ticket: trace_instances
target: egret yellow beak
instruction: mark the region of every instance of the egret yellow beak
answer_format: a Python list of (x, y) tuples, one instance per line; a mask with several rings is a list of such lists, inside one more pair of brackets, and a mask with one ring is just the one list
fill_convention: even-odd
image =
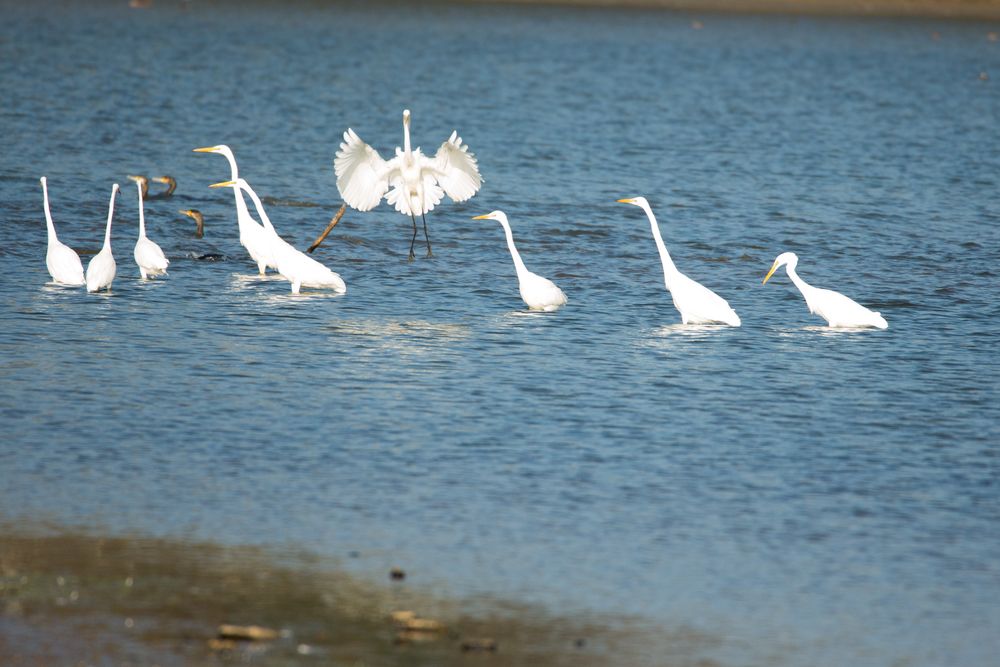
[(216, 147), (214, 146), (210, 146), (212, 147), (205, 147), (197, 148), (193, 149), (193, 152), (216, 152)]
[(490, 219), (489, 213), (484, 215), (482, 215), (476, 216), (471, 219), (476, 220)]
[(631, 204), (634, 203), (634, 199), (628, 198), (623, 198), (625, 199), (621, 199), (615, 200), (619, 203), (627, 203)]
[(228, 181), (212, 184), (208, 187), (212, 188), (227, 187), (236, 185), (235, 181), (230, 180)]
[(776, 261), (763, 279), (762, 284), (766, 284), (766, 283), (778, 268), (778, 264)]

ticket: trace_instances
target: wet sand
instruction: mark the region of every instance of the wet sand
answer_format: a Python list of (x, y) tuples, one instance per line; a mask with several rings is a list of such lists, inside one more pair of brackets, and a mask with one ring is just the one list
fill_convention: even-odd
[[(670, 9), (703, 13), (712, 12), (779, 13), (794, 14), (927, 17), (1000, 20), (1000, 0), (762, 0), (502, 0), (506, 2), (521, 4), (594, 6), (599, 7), (625, 7)], [(471, 1), (496, 2), (496, 0), (467, 0)]]
[[(448, 599), (411, 583), (415, 573), (379, 582), (366, 581), (347, 572), (333, 561), (302, 554), (278, 554), (252, 547), (232, 547), (140, 537), (108, 537), (59, 531), (12, 534), (9, 529), (0, 531), (0, 665), (101, 664), (183, 665), (246, 662), (261, 665), (335, 664), (392, 665), (467, 665), (488, 659), (490, 665), (576, 666), (617, 665), (716, 665), (703, 654), (714, 642), (691, 631), (665, 631), (637, 619), (564, 614), (500, 599)], [(263, 641), (221, 638), (222, 624), (263, 627), (259, 633), (276, 635)]]

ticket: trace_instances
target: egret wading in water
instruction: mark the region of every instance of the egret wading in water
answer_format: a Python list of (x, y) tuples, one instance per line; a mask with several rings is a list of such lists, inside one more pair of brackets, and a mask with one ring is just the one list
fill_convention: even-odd
[(77, 286), (85, 284), (84, 272), (80, 257), (73, 249), (59, 241), (57, 237), (50, 211), (49, 201), (47, 189), (47, 178), (43, 176), (39, 179), (43, 189), (44, 214), (46, 219), (48, 239), (46, 258), (46, 265), (53, 282), (60, 284)]
[(302, 286), (334, 289), (338, 293), (346, 293), (346, 285), (340, 276), (313, 258), (297, 249), (280, 237), (268, 217), (258, 196), (244, 179), (240, 178), (235, 181), (228, 181), (211, 185), (210, 187), (233, 187), (243, 191), (251, 198), (267, 233), (271, 236), (272, 252), (277, 264), (278, 272), (291, 283), (291, 292), (298, 295)]
[(499, 222), (503, 228), (506, 236), (507, 244), (513, 260), (518, 278), (520, 295), (523, 300), (531, 310), (552, 311), (567, 303), (567, 296), (552, 281), (528, 270), (514, 244), (512, 233), (507, 217), (502, 211), (497, 210), (485, 215), (475, 216), (474, 220), (492, 219)]
[(199, 210), (193, 209), (187, 209), (183, 210), (179, 210), (178, 212), (193, 219), (196, 224), (195, 238), (203, 238), (204, 232), (204, 219), (203, 215)]
[(786, 252), (779, 255), (761, 283), (765, 285), (778, 268), (785, 265), (786, 273), (802, 294), (811, 313), (816, 314), (825, 319), (830, 327), (872, 327), (882, 329), (888, 328), (888, 323), (879, 312), (872, 311), (839, 292), (810, 286), (796, 272), (798, 258), (795, 253)]
[[(264, 275), (268, 267), (277, 270), (277, 265), (272, 253), (270, 236), (263, 227), (253, 219), (240, 192), (239, 188), (234, 187), (234, 193), (240, 237), (240, 242), (247, 250), (251, 257), (257, 264), (260, 275)], [(239, 178), (237, 163), (231, 149), (226, 145), (217, 145), (209, 147), (197, 148), (193, 152), (208, 152), (222, 154), (228, 161), (231, 168), (231, 181), (236, 182)]]
[(134, 258), (140, 270), (141, 278), (146, 279), (151, 276), (165, 275), (169, 262), (160, 247), (146, 236), (144, 218), (143, 185), (135, 178), (137, 184), (139, 207), (139, 235), (134, 248)]
[(724, 299), (709, 289), (683, 274), (676, 268), (662, 239), (656, 219), (645, 197), (618, 199), (617, 202), (635, 205), (643, 209), (648, 217), (663, 267), (665, 285), (672, 297), (673, 303), (681, 315), (683, 324), (702, 324), (721, 323), (736, 327), (741, 326), (740, 318)]
[(434, 157), (424, 156), (419, 148), (412, 149), (410, 138), (410, 111), (403, 110), (404, 148), (396, 148), (396, 156), (386, 162), (371, 146), (362, 141), (352, 129), (348, 128), (334, 162), (338, 190), (346, 203), (359, 211), (368, 211), (377, 206), (383, 197), (400, 213), (410, 216), (413, 224), (413, 233), (408, 259), (414, 260), (413, 248), (417, 234), (416, 214), (422, 217), (428, 257), (432, 256), (425, 215), (435, 207), (446, 193), (454, 202), (462, 202), (471, 198), (481, 187), (483, 180), (479, 173), (475, 157), (462, 142), (455, 131), (440, 147)]
[(86, 277), (87, 292), (95, 292), (102, 289), (110, 289), (116, 274), (116, 264), (111, 247), (111, 229), (115, 203), (115, 199), (120, 187), (116, 182), (112, 189), (104, 243), (101, 251), (91, 259), (87, 266)]

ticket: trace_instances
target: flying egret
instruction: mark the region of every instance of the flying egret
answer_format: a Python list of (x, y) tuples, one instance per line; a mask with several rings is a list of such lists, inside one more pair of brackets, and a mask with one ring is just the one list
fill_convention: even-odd
[(417, 234), (416, 215), (421, 215), (427, 244), (427, 257), (432, 256), (425, 215), (437, 205), (445, 193), (455, 202), (468, 201), (480, 188), (483, 181), (479, 173), (475, 157), (462, 142), (456, 131), (442, 144), (433, 158), (422, 154), (420, 148), (411, 149), (410, 134), (410, 111), (403, 110), (404, 149), (396, 148), (396, 156), (387, 161), (382, 159), (375, 149), (363, 142), (353, 130), (348, 128), (334, 162), (338, 190), (346, 203), (360, 211), (368, 211), (377, 206), (383, 197), (401, 213), (410, 216), (413, 224), (409, 261), (414, 258), (413, 248)]
[(43, 199), (48, 235), (48, 243), (46, 257), (46, 265), (52, 279), (56, 283), (76, 286), (85, 284), (84, 272), (80, 257), (73, 249), (58, 240), (51, 215), (47, 190), (47, 178), (43, 176), (39, 179), (43, 189)]
[(144, 218), (143, 186), (136, 178), (137, 185), (139, 205), (139, 235), (134, 248), (134, 258), (140, 270), (141, 277), (145, 279), (150, 276), (165, 275), (170, 261), (165, 257), (161, 248), (146, 236)]
[(179, 210), (178, 212), (190, 217), (195, 221), (196, 225), (195, 238), (203, 238), (204, 232), (204, 217), (200, 211), (196, 209), (187, 209), (183, 210)]
[[(240, 242), (247, 250), (253, 260), (257, 263), (260, 275), (264, 275), (267, 267), (277, 270), (277, 265), (273, 257), (271, 246), (271, 238), (264, 228), (253, 219), (238, 188), (234, 188), (235, 200), (240, 237)], [(209, 152), (222, 154), (229, 162), (231, 169), (231, 181), (235, 181), (239, 178), (237, 165), (231, 149), (226, 145), (217, 145), (209, 147), (197, 148), (193, 152)]]
[(671, 294), (674, 305), (680, 313), (684, 324), (699, 324), (722, 323), (736, 327), (741, 326), (740, 318), (724, 299), (709, 289), (680, 272), (674, 264), (662, 239), (657, 222), (646, 199), (641, 197), (616, 200), (619, 202), (631, 204), (642, 208), (648, 217), (663, 267), (665, 286)]
[(521, 297), (531, 310), (539, 310), (549, 312), (556, 310), (567, 302), (567, 298), (561, 289), (548, 279), (527, 270), (514, 243), (510, 226), (506, 215), (501, 211), (497, 210), (485, 215), (475, 216), (474, 220), (492, 219), (499, 222), (503, 228), (506, 236), (507, 242), (515, 267), (519, 283), (519, 289)]
[(888, 323), (879, 312), (872, 311), (839, 292), (810, 286), (796, 273), (798, 258), (795, 253), (786, 252), (778, 255), (761, 284), (765, 284), (779, 267), (784, 266), (789, 277), (804, 297), (810, 312), (818, 315), (825, 319), (830, 327), (873, 327), (881, 329), (888, 329)]
[(339, 293), (346, 293), (346, 284), (339, 275), (308, 255), (298, 250), (279, 236), (264, 209), (261, 201), (254, 191), (244, 179), (239, 178), (235, 181), (228, 181), (211, 185), (210, 187), (233, 187), (245, 191), (252, 200), (266, 232), (271, 236), (271, 246), (279, 274), (290, 281), (292, 294), (299, 294), (301, 286), (324, 288), (330, 288)]
[(114, 211), (115, 199), (120, 187), (116, 182), (113, 186), (109, 207), (109, 211), (104, 244), (101, 251), (91, 259), (87, 266), (86, 277), (87, 292), (95, 292), (105, 288), (110, 289), (112, 283), (116, 273), (116, 264), (111, 247), (111, 228)]

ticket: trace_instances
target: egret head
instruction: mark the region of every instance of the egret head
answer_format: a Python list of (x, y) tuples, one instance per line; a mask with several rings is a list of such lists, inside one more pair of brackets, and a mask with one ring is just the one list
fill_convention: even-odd
[(796, 254), (791, 252), (786, 252), (779, 255), (774, 261), (771, 268), (763, 279), (762, 284), (765, 284), (775, 272), (779, 268), (787, 264), (793, 271), (797, 264), (798, 258)]
[(193, 149), (194, 152), (201, 152), (220, 153), (228, 157), (232, 157), (233, 155), (231, 150), (228, 146), (223, 144), (224, 145), (218, 145)]
[(403, 114), (403, 120), (404, 126), (409, 127), (410, 121), (410, 112), (408, 109), (404, 109)]
[(498, 221), (502, 223), (506, 223), (507, 219), (506, 215), (500, 210), (496, 210), (491, 213), (473, 217), (472, 220), (481, 220), (490, 219)]
[(242, 179), (238, 179), (238, 181), (229, 180), (227, 181), (215, 183), (210, 185), (209, 188), (232, 187), (237, 187)]
[(627, 198), (616, 200), (620, 203), (625, 203), (635, 205), (641, 207), (648, 207), (648, 201), (643, 197), (636, 197), (632, 198)]
[(47, 182), (47, 178), (44, 176), (43, 175), (40, 179), (40, 183), (41, 183), (43, 187), (46, 186)]

